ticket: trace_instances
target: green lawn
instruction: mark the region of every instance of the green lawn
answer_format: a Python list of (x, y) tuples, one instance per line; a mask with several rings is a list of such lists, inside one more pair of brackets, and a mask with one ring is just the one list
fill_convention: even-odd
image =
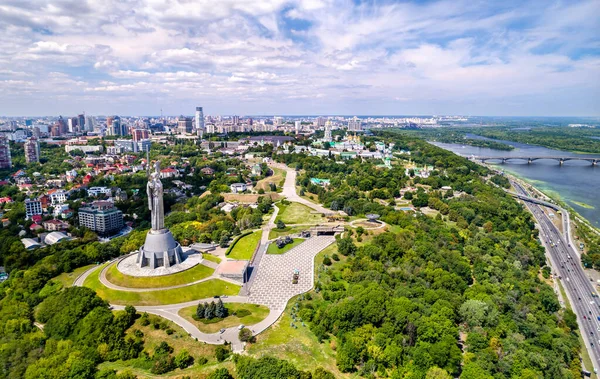
[[(261, 321), (267, 317), (269, 313), (269, 309), (265, 306), (253, 304), (235, 303), (226, 303), (225, 306), (229, 311), (229, 316), (223, 319), (215, 319), (221, 321), (206, 323), (202, 320), (197, 321), (193, 319), (197, 307), (195, 306), (184, 308), (179, 311), (179, 315), (185, 318), (192, 323), (197, 326), (199, 330), (205, 333), (216, 333), (222, 328), (227, 328), (243, 324), (247, 326), (253, 325)], [(240, 318), (233, 313), (240, 311), (246, 311), (243, 313), (249, 313)]]
[(284, 246), (283, 248), (279, 249), (277, 245), (274, 242), (269, 244), (267, 250), (267, 254), (282, 254), (286, 252), (305, 241), (304, 239), (300, 238), (295, 238), (297, 239), (293, 239), (293, 242)]
[(284, 205), (280, 203), (277, 204), (280, 210), (276, 220), (280, 220), (287, 224), (316, 224), (324, 222), (326, 220), (318, 213), (310, 213), (314, 211), (310, 208), (302, 204), (293, 202), (288, 205)]
[(229, 258), (239, 260), (250, 260), (260, 241), (262, 236), (262, 230), (259, 230), (245, 236), (238, 240), (228, 255)]
[(290, 316), (290, 311), (297, 298), (293, 298), (289, 302), (285, 312), (279, 320), (272, 326), (262, 333), (258, 335), (256, 343), (249, 344), (246, 350), (249, 355), (257, 358), (263, 356), (272, 356), (281, 359), (287, 360), (294, 364), (298, 369), (304, 370), (313, 371), (320, 366), (330, 371), (338, 378), (349, 378), (351, 374), (344, 374), (340, 373), (336, 366), (336, 353), (327, 342), (320, 344), (315, 336), (310, 330), (308, 326), (302, 326), (300, 322), (296, 322), (297, 328), (293, 328), (291, 324), (293, 320)]
[(172, 304), (207, 298), (210, 298), (216, 295), (238, 295), (241, 286), (217, 279), (213, 279), (193, 285), (188, 286), (183, 289), (180, 288), (167, 290), (160, 290), (144, 292), (121, 291), (109, 289), (99, 282), (99, 271), (107, 265), (103, 265), (85, 279), (84, 286), (93, 289), (102, 298), (114, 304), (123, 305), (153, 305)]
[(80, 267), (69, 273), (63, 273), (52, 279), (52, 280), (57, 281), (61, 283), (63, 288), (70, 287), (72, 286), (77, 277), (89, 269), (97, 265), (91, 264), (86, 266)]
[(212, 255), (208, 253), (203, 253), (203, 259), (205, 259), (208, 261), (210, 261), (218, 264), (219, 263), (220, 263), (222, 259), (221, 258), (214, 255)]
[(179, 285), (194, 282), (208, 277), (212, 275), (215, 269), (199, 264), (187, 270), (177, 273), (163, 276), (151, 277), (136, 277), (124, 274), (118, 270), (117, 265), (113, 264), (106, 270), (106, 277), (109, 282), (119, 286), (131, 288), (158, 288)]
[(304, 226), (286, 226), (285, 228), (281, 229), (276, 229), (278, 228), (271, 229), (268, 236), (270, 240), (275, 239), (279, 237), (286, 236), (292, 234), (298, 233), (302, 231), (306, 230), (310, 227)]

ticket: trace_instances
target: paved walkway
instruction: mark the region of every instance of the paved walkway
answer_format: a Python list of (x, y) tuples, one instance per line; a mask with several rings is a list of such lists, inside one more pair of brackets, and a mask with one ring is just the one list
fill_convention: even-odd
[[(316, 236), (308, 239), (282, 255), (268, 254), (262, 258), (255, 281), (250, 286), (249, 302), (265, 305), (274, 310), (283, 312), (288, 302), (292, 297), (308, 291), (314, 286), (314, 259), (317, 254), (335, 241), (334, 236)], [(292, 284), (293, 275), (295, 270), (300, 272), (298, 284)]]

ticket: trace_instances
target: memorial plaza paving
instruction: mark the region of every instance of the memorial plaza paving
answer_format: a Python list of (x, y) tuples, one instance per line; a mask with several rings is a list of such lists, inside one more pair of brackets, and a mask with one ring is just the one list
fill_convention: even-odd
[[(280, 255), (270, 254), (265, 254), (259, 264), (257, 275), (249, 289), (249, 302), (264, 305), (275, 311), (283, 311), (291, 298), (312, 289), (314, 282), (314, 259), (317, 254), (335, 241), (334, 236), (316, 236), (308, 239), (304, 242), (285, 253)], [(295, 270), (299, 272), (298, 284), (293, 284), (292, 281)]]

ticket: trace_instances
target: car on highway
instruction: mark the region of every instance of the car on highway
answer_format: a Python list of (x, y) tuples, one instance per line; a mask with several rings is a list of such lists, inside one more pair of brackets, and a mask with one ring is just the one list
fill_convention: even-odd
[(244, 324), (241, 324), (238, 326), (238, 330), (242, 330), (245, 326)]
[(219, 330), (220, 335), (221, 334), (225, 332), (225, 329), (223, 328)]

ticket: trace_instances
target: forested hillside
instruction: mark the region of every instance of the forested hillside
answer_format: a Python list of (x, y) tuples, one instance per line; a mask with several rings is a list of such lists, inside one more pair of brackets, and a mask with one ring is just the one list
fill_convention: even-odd
[[(537, 241), (532, 217), (499, 189), (483, 182), (482, 176), (489, 174), (486, 169), (421, 141), (403, 139), (397, 144), (414, 152), (412, 158), (419, 163), (435, 165), (437, 172), (429, 178), (417, 181), (434, 189), (446, 184), (463, 196), (448, 198), (440, 191), (428, 191), (426, 203), (440, 210), (440, 214), (434, 218), (395, 211), (391, 208), (371, 201), (374, 192), (390, 200), (408, 180), (393, 170), (376, 170), (373, 166), (359, 163), (331, 164), (321, 163), (312, 157), (288, 156), (281, 158), (306, 170), (304, 177), (330, 177), (331, 185), (328, 189), (308, 187), (327, 206), (334, 206), (359, 214), (375, 211), (383, 215), (382, 219), (393, 226), (393, 231), (375, 236), (364, 243), (359, 232), (338, 240), (338, 252), (347, 258), (325, 270), (311, 299), (302, 301), (299, 314), (323, 342), (336, 346), (338, 368), (344, 372), (356, 372), (365, 377), (421, 378), (434, 376), (442, 370), (453, 377), (472, 378), (581, 378), (575, 315), (570, 311), (561, 309), (552, 288), (540, 280), (539, 270), (544, 264), (544, 252)], [(382, 137), (392, 139), (396, 136), (388, 131)]]

